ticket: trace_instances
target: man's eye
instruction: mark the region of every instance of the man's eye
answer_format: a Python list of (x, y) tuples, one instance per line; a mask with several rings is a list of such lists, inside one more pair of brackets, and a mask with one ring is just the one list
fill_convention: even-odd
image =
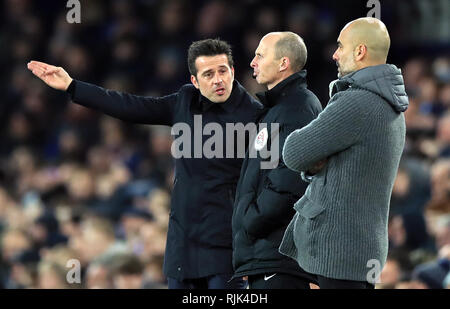
[(209, 78), (213, 75), (211, 73), (207, 73), (203, 75), (205, 76), (203, 77)]

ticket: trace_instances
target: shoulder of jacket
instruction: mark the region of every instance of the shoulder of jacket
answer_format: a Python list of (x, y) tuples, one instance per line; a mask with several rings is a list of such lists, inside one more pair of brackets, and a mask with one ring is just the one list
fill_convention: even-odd
[(319, 99), (317, 97), (313, 92), (306, 88), (302, 88), (294, 91), (291, 91), (283, 97), (279, 98), (283, 101), (287, 101), (288, 108), (284, 109), (287, 111), (295, 111), (293, 110), (299, 111), (307, 109), (315, 108), (322, 109), (322, 106)]
[(351, 104), (365, 105), (369, 105), (371, 100), (366, 99), (380, 99), (379, 96), (365, 89), (360, 88), (356, 87), (351, 87), (345, 91), (341, 91), (335, 94), (330, 100), (330, 102), (345, 102)]
[[(265, 109), (264, 108), (263, 104), (249, 93), (248, 91), (244, 90), (241, 94), (240, 100), (245, 104), (243, 105), (249, 106), (253, 109), (257, 110), (257, 111), (261, 110)], [(240, 105), (242, 104), (237, 104)]]
[(297, 101), (299, 98), (304, 101), (301, 103), (308, 103), (313, 104), (316, 102), (320, 103), (319, 100), (315, 94), (310, 89), (303, 87), (295, 87), (285, 92), (284, 98), (288, 99), (289, 100), (293, 100), (293, 99)]
[(183, 84), (185, 85), (181, 86), (178, 92), (179, 94), (184, 95), (189, 94), (193, 94), (199, 91), (198, 89), (193, 86), (195, 85), (189, 84)]
[(381, 104), (376, 104), (379, 100), (383, 99), (373, 92), (361, 88), (353, 87), (343, 91), (339, 92), (335, 94), (327, 105), (336, 104), (336, 108), (341, 109), (347, 113), (354, 115), (361, 115), (357, 118), (361, 120), (361, 125), (365, 126), (372, 122), (375, 118), (370, 116), (377, 113), (377, 109)]

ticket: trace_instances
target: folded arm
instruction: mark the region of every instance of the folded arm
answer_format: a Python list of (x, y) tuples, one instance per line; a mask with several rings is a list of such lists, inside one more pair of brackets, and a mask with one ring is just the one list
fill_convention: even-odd
[(298, 172), (306, 171), (315, 165), (316, 163), (357, 143), (367, 115), (363, 102), (354, 99), (358, 96), (354, 93), (344, 92), (336, 95), (326, 108), (319, 114), (318, 118), (313, 121), (307, 126), (291, 133), (286, 140), (283, 149), (283, 159), (287, 167)]

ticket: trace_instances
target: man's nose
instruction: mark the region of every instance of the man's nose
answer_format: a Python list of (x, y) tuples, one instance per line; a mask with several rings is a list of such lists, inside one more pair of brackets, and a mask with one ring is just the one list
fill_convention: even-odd
[(216, 73), (214, 77), (214, 83), (218, 84), (222, 83), (223, 80), (221, 76), (219, 75), (221, 74)]
[(256, 57), (256, 55), (252, 60), (250, 64), (250, 67), (255, 68), (256, 66), (256, 60), (255, 62)]
[(336, 50), (333, 55), (332, 58), (334, 61), (338, 61), (338, 59), (337, 50)]

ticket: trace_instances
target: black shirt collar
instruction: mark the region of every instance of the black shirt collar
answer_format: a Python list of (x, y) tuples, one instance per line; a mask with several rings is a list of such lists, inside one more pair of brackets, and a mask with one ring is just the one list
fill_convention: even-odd
[(269, 90), (262, 92), (257, 93), (256, 95), (261, 102), (265, 107), (272, 107), (277, 104), (279, 97), (285, 95), (284, 91), (287, 86), (298, 82), (301, 86), (306, 88), (307, 84), (306, 85), (306, 80), (307, 70), (302, 70), (291, 75), (287, 78), (279, 83), (273, 88)]
[(233, 82), (233, 88), (229, 98), (225, 101), (221, 103), (215, 103), (211, 101), (207, 98), (200, 94), (199, 96), (198, 105), (199, 110), (203, 113), (204, 112), (215, 106), (219, 106), (229, 113), (233, 112), (239, 103), (239, 97), (243, 90), (241, 85), (235, 80)]

